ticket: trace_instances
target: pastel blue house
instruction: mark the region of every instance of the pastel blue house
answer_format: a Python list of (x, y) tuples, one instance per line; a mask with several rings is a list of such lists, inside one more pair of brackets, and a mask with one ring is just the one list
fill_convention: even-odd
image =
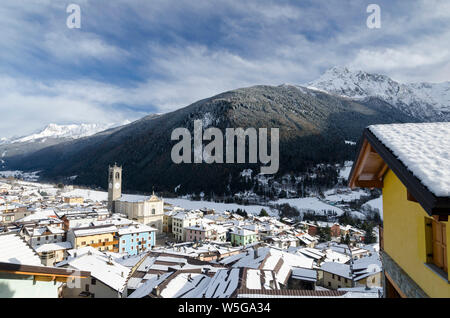
[(120, 253), (126, 253), (129, 255), (135, 255), (144, 251), (152, 249), (155, 244), (155, 238), (157, 229), (152, 227), (137, 223), (126, 227), (120, 228), (118, 231), (119, 248), (118, 251)]

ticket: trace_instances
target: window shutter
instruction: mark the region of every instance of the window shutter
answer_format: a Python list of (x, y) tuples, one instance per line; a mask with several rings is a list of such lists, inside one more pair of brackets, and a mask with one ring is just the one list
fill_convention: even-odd
[(444, 271), (448, 273), (448, 267), (447, 250), (447, 246), (446, 229), (446, 225), (444, 224), (442, 224), (442, 239), (443, 251), (443, 255)]
[(446, 246), (446, 233), (444, 224), (433, 220), (433, 260), (435, 265), (443, 270), (447, 271), (447, 262), (446, 257), (447, 259)]

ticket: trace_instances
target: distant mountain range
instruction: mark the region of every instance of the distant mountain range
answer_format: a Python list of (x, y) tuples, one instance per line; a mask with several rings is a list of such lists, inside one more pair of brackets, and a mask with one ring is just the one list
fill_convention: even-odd
[(33, 134), (11, 140), (10, 143), (40, 142), (42, 142), (47, 138), (59, 138), (76, 139), (84, 137), (90, 136), (98, 132), (106, 130), (113, 127), (118, 126), (117, 124), (77, 124), (67, 125), (49, 124), (43, 129)]
[[(450, 120), (449, 83), (437, 84), (400, 84), (385, 76), (360, 72), (352, 72), (345, 68), (332, 68), (316, 81), (303, 85), (257, 86), (233, 90), (200, 101), (170, 113), (147, 116), (135, 122), (98, 132), (100, 126), (67, 127), (51, 125), (41, 132), (0, 145), (3, 163), (7, 170), (41, 171), (40, 175), (43, 180), (66, 181), (82, 185), (106, 187), (108, 165), (116, 162), (124, 167), (124, 190), (149, 192), (153, 189), (174, 192), (175, 187), (178, 194), (206, 191), (220, 195), (250, 189), (254, 184), (254, 179), (242, 178), (240, 173), (245, 169), (259, 170), (259, 166), (254, 164), (201, 164), (173, 164), (170, 157), (171, 149), (175, 142), (171, 140), (171, 132), (177, 127), (187, 127), (192, 133), (194, 120), (201, 119), (205, 129), (210, 126), (218, 127), (223, 131), (229, 127), (280, 128), (280, 166), (278, 177), (287, 174), (300, 174), (320, 163), (340, 163), (353, 159), (356, 151), (355, 142), (359, 139), (364, 128), (372, 124)], [(25, 146), (19, 151), (13, 151), (17, 145)], [(43, 140), (54, 143), (42, 146)], [(11, 147), (4, 153), (4, 146)]]
[(102, 131), (125, 124), (130, 122), (125, 122), (121, 124), (78, 124), (66, 125), (50, 124), (35, 133), (25, 136), (9, 138), (0, 138), (0, 168), (6, 168), (4, 160), (8, 157), (28, 154), (47, 147), (67, 141), (90, 136)]
[(417, 83), (403, 84), (395, 81), (385, 75), (373, 74), (361, 71), (351, 71), (347, 68), (343, 67), (335, 67), (329, 70), (318, 79), (305, 85), (306, 87), (323, 91), (356, 100), (361, 100), (372, 97), (379, 98), (401, 110), (407, 114), (425, 121), (450, 121), (450, 82), (438, 83)]

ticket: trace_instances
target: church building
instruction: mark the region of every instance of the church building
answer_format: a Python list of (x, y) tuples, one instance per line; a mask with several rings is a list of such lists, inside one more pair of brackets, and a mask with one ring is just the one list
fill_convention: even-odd
[(122, 167), (115, 165), (109, 168), (108, 203), (108, 209), (113, 213), (118, 213), (126, 215), (130, 219), (138, 222), (158, 229), (158, 232), (162, 232), (164, 209), (164, 201), (153, 194), (152, 196), (128, 195), (122, 194), (121, 188), (122, 186)]

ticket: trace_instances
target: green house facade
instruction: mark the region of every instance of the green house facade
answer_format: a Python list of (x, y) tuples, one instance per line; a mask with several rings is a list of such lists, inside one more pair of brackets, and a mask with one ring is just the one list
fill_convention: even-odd
[(257, 233), (249, 230), (243, 229), (239, 229), (241, 230), (236, 230), (232, 232), (231, 233), (231, 244), (234, 246), (243, 246), (254, 243), (257, 241)]

